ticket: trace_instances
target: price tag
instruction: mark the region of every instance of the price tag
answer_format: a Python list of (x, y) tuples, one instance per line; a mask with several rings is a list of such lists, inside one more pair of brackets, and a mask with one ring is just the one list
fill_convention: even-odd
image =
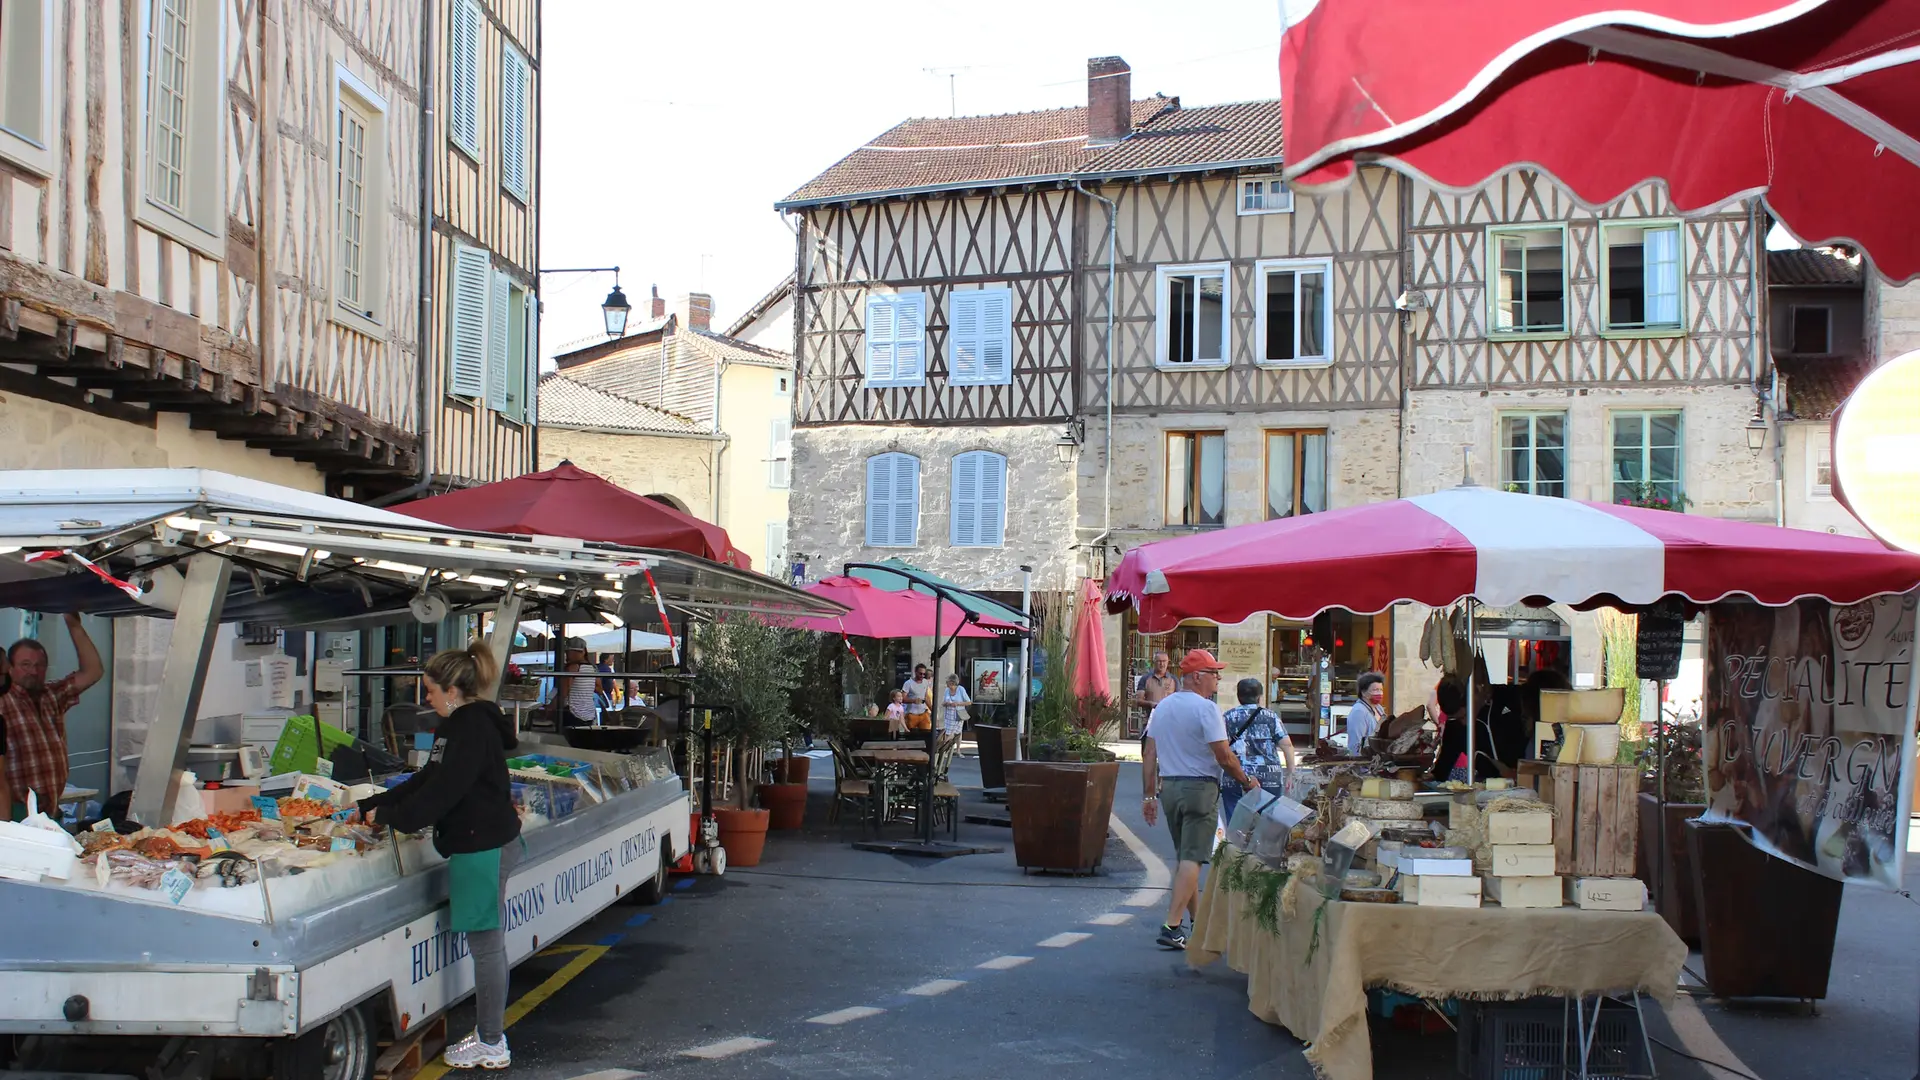
[(344, 823), (349, 822), (355, 811), (354, 807), (337, 811), (331, 815), (332, 820)]
[(91, 826), (89, 831), (94, 832), (113, 832), (115, 827), (110, 819), (106, 818), (102, 818)]
[(254, 807), (260, 812), (262, 818), (266, 820), (280, 820), (280, 814), (277, 799), (265, 796), (253, 796), (249, 799)]
[(174, 905), (180, 904), (193, 886), (193, 878), (177, 869), (169, 869), (162, 877), (160, 887)]
[(331, 839), (329, 851), (334, 852), (351, 852), (357, 849), (353, 838), (342, 836), (336, 836)]
[(320, 777), (329, 779), (333, 776), (334, 766), (330, 759), (320, 758), (316, 760), (314, 771)]
[(209, 826), (208, 833), (209, 847), (215, 852), (231, 851), (231, 845), (225, 838), (221, 830)]

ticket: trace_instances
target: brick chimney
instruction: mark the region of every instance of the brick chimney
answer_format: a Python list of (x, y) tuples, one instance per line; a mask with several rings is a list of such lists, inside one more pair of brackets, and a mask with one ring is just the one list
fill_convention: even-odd
[(676, 301), (675, 310), (680, 326), (685, 329), (704, 332), (710, 331), (712, 308), (712, 299), (710, 295), (702, 293), (691, 293), (682, 296)]
[(651, 293), (649, 309), (649, 321), (657, 321), (664, 318), (666, 314), (666, 302), (658, 293), (657, 284), (651, 287)]
[(1088, 128), (1089, 144), (1095, 146), (1112, 145), (1127, 137), (1132, 131), (1131, 110), (1130, 66), (1119, 56), (1091, 58), (1088, 62)]

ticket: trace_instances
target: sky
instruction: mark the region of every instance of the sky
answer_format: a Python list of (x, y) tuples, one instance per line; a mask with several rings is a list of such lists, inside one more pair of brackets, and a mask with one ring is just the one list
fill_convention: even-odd
[[(908, 117), (989, 114), (1085, 104), (1086, 59), (1119, 54), (1131, 65), (1134, 97), (1166, 92), (1191, 106), (1278, 97), (1278, 0), (1203, 0), (1178, 8), (1124, 0), (1092, 4), (1039, 0), (762, 2), (662, 3), (657, 0), (550, 0), (542, 5), (540, 267), (621, 267), (620, 285), (640, 314), (654, 285), (668, 301), (691, 291), (713, 295), (715, 328), (722, 329), (775, 286), (794, 266), (794, 239), (773, 204), (852, 150)], [(542, 358), (605, 338), (600, 305), (614, 282), (610, 274), (553, 274), (543, 278)]]

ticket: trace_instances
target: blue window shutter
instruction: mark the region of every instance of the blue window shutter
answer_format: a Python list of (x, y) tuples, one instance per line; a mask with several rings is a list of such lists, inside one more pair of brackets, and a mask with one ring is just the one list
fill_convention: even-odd
[(895, 381), (902, 385), (921, 385), (925, 377), (925, 293), (908, 293), (895, 296), (894, 349)]
[(982, 352), (982, 290), (952, 291), (949, 302), (950, 313), (948, 337), (948, 381), (955, 385), (974, 385), (983, 381)]
[(489, 408), (503, 413), (508, 409), (510, 362), (510, 315), (511, 281), (504, 272), (494, 271), (491, 277), (488, 305), (487, 330), (487, 384), (485, 397)]
[(891, 532), (892, 542), (895, 546), (912, 547), (917, 545), (917, 532), (920, 499), (919, 478), (919, 459), (907, 454), (897, 453), (890, 455), (893, 459), (893, 482), (895, 497), (892, 506), (893, 516)]
[(892, 473), (888, 455), (878, 455), (867, 459), (866, 519), (866, 546), (887, 546), (891, 544), (890, 533), (892, 514)]
[(869, 384), (884, 386), (894, 383), (896, 376), (895, 347), (894, 342), (895, 312), (894, 297), (885, 295), (869, 295), (866, 302), (865, 338), (866, 342), (866, 379)]
[(950, 525), (950, 543), (955, 546), (975, 546), (979, 545), (980, 461), (981, 456), (977, 451), (957, 455), (953, 460)]
[(1000, 546), (1004, 544), (1006, 460), (1002, 455), (984, 451), (979, 453), (978, 543), (983, 546)]
[(451, 288), (449, 343), (447, 366), (447, 393), (477, 399), (485, 395), (488, 357), (488, 297), (490, 286), (490, 258), (485, 250), (457, 244), (454, 249)]

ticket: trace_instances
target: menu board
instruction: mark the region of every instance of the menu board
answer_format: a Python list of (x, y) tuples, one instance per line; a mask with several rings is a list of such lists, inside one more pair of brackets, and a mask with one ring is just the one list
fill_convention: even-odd
[(1680, 617), (1648, 612), (1639, 615), (1637, 621), (1635, 674), (1641, 679), (1664, 681), (1678, 677), (1684, 641), (1685, 621)]

